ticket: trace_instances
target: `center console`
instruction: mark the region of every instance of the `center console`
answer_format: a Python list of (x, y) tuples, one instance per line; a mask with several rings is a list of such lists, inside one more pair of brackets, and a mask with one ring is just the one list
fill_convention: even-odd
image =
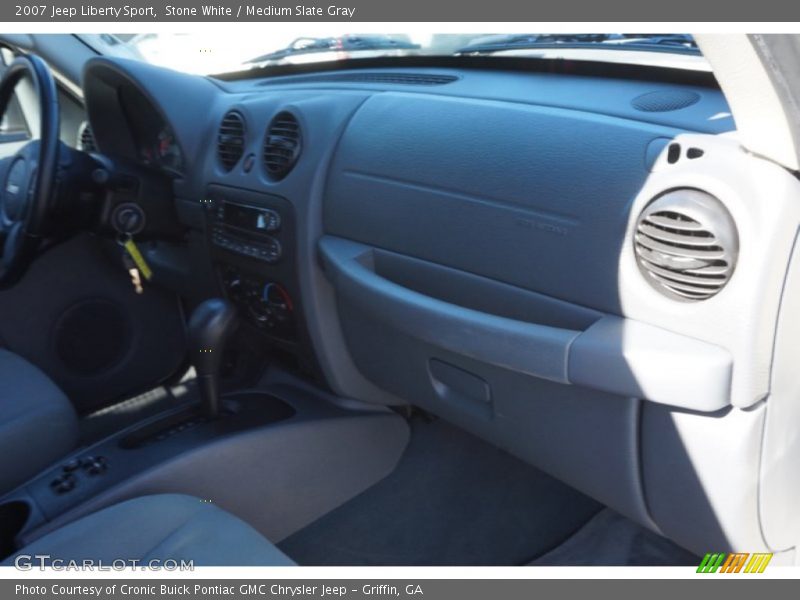
[(274, 373), (252, 387), (224, 394), (218, 417), (209, 419), (190, 396), (184, 404), (141, 421), (87, 447), (79, 449), (0, 498), (0, 563), (20, 548), (78, 518), (127, 499), (159, 493), (186, 493), (233, 512), (270, 539), (280, 540), (303, 528), (381, 479), (394, 468), (408, 441), (408, 427), (398, 414), (381, 408), (351, 410), (337, 404), (323, 391), (286, 372)]
[(91, 447), (79, 451), (27, 483), (18, 490), (18, 496), (30, 499), (41, 515), (42, 520), (50, 520), (106, 490), (132, 479), (158, 464), (200, 451), (212, 444), (239, 434), (261, 429), (292, 417), (295, 411), (287, 402), (268, 393), (240, 392), (227, 395), (224, 401), (224, 414), (217, 419), (204, 417), (193, 404), (177, 408), (144, 421), (136, 426), (99, 442)]
[(213, 259), (226, 297), (238, 307), (243, 318), (265, 335), (285, 343), (297, 343), (294, 299), (297, 295), (294, 256), (294, 223), (292, 207), (286, 199), (273, 195), (214, 185), (208, 189), (207, 204), (208, 226)]
[(226, 186), (210, 184), (203, 202), (206, 209), (208, 240), (213, 264), (224, 296), (236, 306), (245, 328), (258, 339), (258, 345), (273, 358), (281, 358), (299, 368), (303, 373), (321, 381), (315, 359), (306, 332), (300, 308), (302, 300), (298, 283), (296, 263), (296, 227), (294, 210), (290, 201), (277, 195)]

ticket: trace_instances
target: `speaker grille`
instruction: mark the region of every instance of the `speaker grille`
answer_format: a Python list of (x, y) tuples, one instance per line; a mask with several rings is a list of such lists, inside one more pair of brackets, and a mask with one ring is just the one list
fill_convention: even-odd
[(123, 361), (131, 347), (132, 331), (127, 318), (121, 307), (107, 299), (89, 299), (81, 302), (67, 309), (56, 324), (54, 339), (55, 353), (61, 363), (73, 374), (81, 376), (96, 376), (112, 369)]
[(633, 99), (631, 103), (633, 107), (637, 110), (645, 112), (668, 112), (686, 108), (695, 104), (700, 100), (701, 96), (697, 92), (682, 90), (666, 90), (647, 93), (641, 95)]

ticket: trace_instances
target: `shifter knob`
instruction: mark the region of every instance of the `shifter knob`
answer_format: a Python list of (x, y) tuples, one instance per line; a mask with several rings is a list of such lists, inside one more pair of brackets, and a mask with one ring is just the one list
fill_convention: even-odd
[(226, 300), (215, 298), (202, 302), (193, 312), (188, 323), (188, 341), (191, 360), (197, 374), (203, 409), (207, 417), (215, 418), (219, 413), (219, 375), (225, 343), (237, 326), (238, 320), (235, 307)]

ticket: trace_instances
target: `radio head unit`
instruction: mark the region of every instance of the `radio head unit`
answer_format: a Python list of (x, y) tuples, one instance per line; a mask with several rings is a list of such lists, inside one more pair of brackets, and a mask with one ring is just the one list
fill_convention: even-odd
[(267, 208), (250, 206), (224, 200), (219, 202), (216, 210), (217, 221), (226, 226), (255, 233), (275, 233), (281, 228), (281, 217), (277, 211)]
[(244, 255), (273, 264), (281, 259), (284, 251), (280, 238), (285, 232), (281, 231), (283, 223), (281, 213), (276, 209), (236, 202), (223, 198), (217, 198), (210, 212), (211, 220), (211, 243), (230, 252)]

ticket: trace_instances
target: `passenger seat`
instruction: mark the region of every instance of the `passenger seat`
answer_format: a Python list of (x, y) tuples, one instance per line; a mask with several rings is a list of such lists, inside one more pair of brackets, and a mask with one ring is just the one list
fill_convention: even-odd
[(243, 521), (208, 502), (191, 496), (178, 494), (162, 494), (135, 498), (106, 508), (68, 524), (34, 541), (3, 562), (3, 566), (15, 565), (15, 557), (22, 555), (49, 555), (48, 565), (54, 560), (81, 562), (85, 560), (100, 561), (105, 565), (110, 565), (116, 560), (136, 560), (143, 566), (156, 559), (162, 567), (164, 560), (193, 561), (194, 566), (291, 566), (296, 564), (259, 533)]
[(0, 348), (0, 496), (16, 487), (74, 449), (78, 439), (78, 418), (73, 406), (64, 394), (43, 372), (20, 356)]

